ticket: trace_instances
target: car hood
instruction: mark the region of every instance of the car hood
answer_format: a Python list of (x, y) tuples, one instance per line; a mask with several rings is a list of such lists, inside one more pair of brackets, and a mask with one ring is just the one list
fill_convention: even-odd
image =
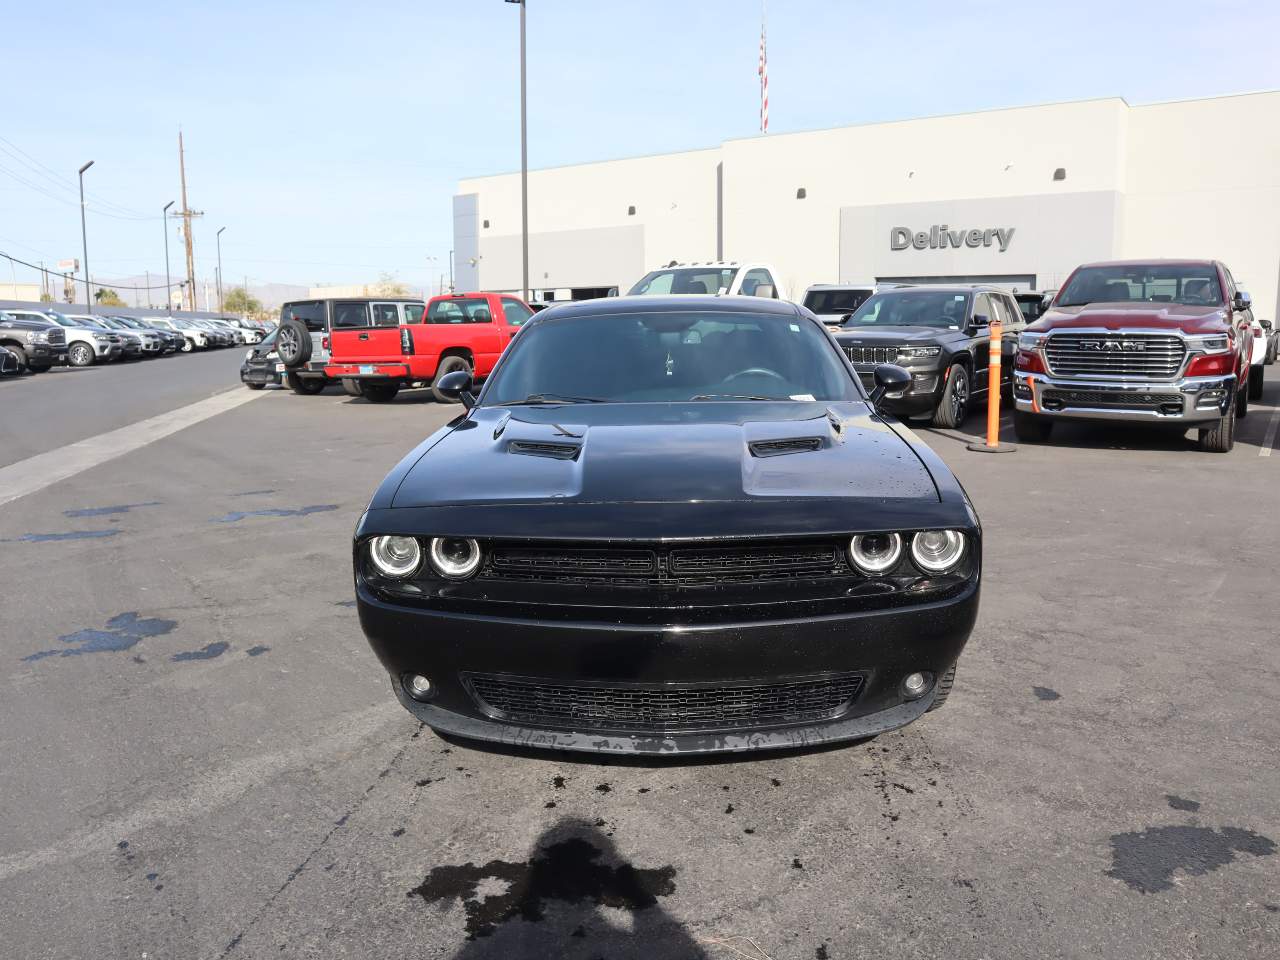
[(6, 320), (0, 319), (0, 327), (8, 329), (17, 329), (33, 331), (46, 331), (58, 325), (51, 323), (42, 323), (37, 321), (15, 318), (11, 320)]
[(933, 342), (949, 334), (953, 335), (960, 332), (959, 328), (953, 329), (937, 327), (897, 326), (853, 326), (849, 327), (832, 328), (831, 332), (842, 345), (868, 345), (893, 344), (918, 341)]
[[(909, 444), (860, 401), (833, 403), (704, 402), (677, 404), (615, 404), (476, 409), (430, 446), (404, 475), (391, 500), (391, 507), (533, 503), (615, 503), (686, 504), (815, 498), (940, 501), (933, 478)], [(784, 452), (791, 440), (799, 452)]]
[(1220, 306), (1206, 306), (1171, 303), (1129, 302), (1097, 302), (1076, 306), (1054, 306), (1025, 329), (1029, 332), (1044, 332), (1076, 328), (1115, 329), (1164, 329), (1173, 328), (1189, 334), (1223, 332), (1226, 328), (1227, 308)]

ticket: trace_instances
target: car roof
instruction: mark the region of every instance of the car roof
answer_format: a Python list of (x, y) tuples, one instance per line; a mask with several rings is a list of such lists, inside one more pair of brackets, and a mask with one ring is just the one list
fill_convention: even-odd
[(1132, 266), (1216, 266), (1217, 261), (1205, 259), (1152, 258), (1150, 259), (1142, 259), (1099, 261), (1082, 264), (1081, 267)]
[(425, 298), (416, 296), (367, 296), (337, 297), (324, 297), (306, 298), (283, 302), (282, 308), (298, 304), (324, 302), (328, 303), (337, 302), (416, 302), (420, 303), (425, 302)]
[(634, 313), (667, 313), (690, 312), (735, 313), (750, 312), (795, 317), (798, 312), (797, 306), (789, 301), (749, 296), (720, 296), (709, 294), (688, 294), (667, 296), (621, 296), (556, 304), (536, 315), (537, 320), (580, 316)]
[(933, 292), (954, 293), (994, 292), (1007, 294), (1011, 293), (1010, 288), (989, 284), (924, 284), (916, 285), (893, 287), (883, 290), (877, 291), (877, 295), (891, 293)]

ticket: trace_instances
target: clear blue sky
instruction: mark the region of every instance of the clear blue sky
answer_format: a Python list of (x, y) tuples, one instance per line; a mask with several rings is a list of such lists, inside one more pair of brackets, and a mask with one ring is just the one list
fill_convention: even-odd
[[(354, 3), (225, 0), (207, 4), (66, 1), (8, 5), (0, 17), (5, 95), (0, 117), (0, 251), (48, 261), (81, 254), (74, 172), (87, 159), (97, 163), (85, 176), (91, 196), (90, 259), (95, 276), (116, 277), (164, 270), (160, 207), (178, 196), (177, 130), (186, 132), (189, 201), (206, 215), (196, 228), (197, 274), (213, 276), (215, 229), (224, 225), (223, 256), (228, 282), (247, 274), (252, 282), (363, 282), (387, 271), (423, 286), (444, 269), (451, 240), (451, 196), (460, 177), (518, 169), (518, 7), (499, 0)], [(768, 24), (772, 132), (1112, 95), (1138, 103), (1280, 87), (1280, 62), (1271, 51), (1280, 28), (1280, 4), (1271, 2), (871, 3), (834, 0), (771, 0)], [(759, 5), (751, 0), (529, 0), (530, 165), (534, 167), (701, 147), (757, 133)], [(1219, 150), (1248, 149), (1248, 143), (1223, 130)], [(3, 170), (19, 174), (61, 200), (22, 185)], [(15, 147), (57, 173), (48, 180)], [(182, 273), (176, 235), (171, 235), (176, 273)]]

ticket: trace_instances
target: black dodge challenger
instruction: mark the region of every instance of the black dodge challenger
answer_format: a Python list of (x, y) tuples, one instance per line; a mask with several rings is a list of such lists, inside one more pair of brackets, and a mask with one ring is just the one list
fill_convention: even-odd
[(354, 539), (355, 588), (361, 625), (403, 705), (433, 729), (459, 737), (568, 750), (671, 753), (772, 749), (865, 738), (908, 724), (945, 701), (978, 610), (982, 528), (965, 492), (944, 463), (906, 428), (876, 408), (881, 396), (906, 387), (911, 375), (891, 364), (876, 369), (875, 389), (868, 392), (817, 317), (789, 302), (746, 297), (610, 298), (552, 307), (524, 325), (477, 396), (463, 370), (441, 377), (441, 391), (461, 398), (467, 410), (412, 451), (383, 481), (358, 524)]

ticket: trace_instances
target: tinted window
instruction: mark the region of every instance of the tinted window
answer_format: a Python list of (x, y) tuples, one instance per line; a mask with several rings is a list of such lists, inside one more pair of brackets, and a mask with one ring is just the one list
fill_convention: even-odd
[[(916, 326), (961, 329), (965, 324), (969, 295), (963, 292), (916, 290), (889, 291), (873, 295), (845, 321), (844, 326)], [(989, 312), (976, 309), (975, 312)]]
[(485, 396), (486, 404), (517, 401), (542, 393), (615, 402), (681, 402), (700, 399), (846, 400), (860, 397), (849, 371), (817, 323), (793, 316), (690, 311), (681, 313), (627, 314), (565, 318), (535, 323), (523, 329), (492, 379)]
[(650, 272), (629, 290), (629, 295), (706, 294), (716, 294), (721, 288), (728, 289), (732, 284), (736, 268), (694, 267), (690, 268), (671, 268)]
[(372, 303), (373, 322), (374, 326), (398, 326), (400, 322), (400, 306), (395, 303)]
[(425, 305), (420, 303), (405, 303), (403, 306), (406, 323), (415, 324), (422, 322)]
[(452, 298), (433, 301), (428, 308), (427, 323), (476, 323), (492, 321), (492, 314), (486, 298)]
[(312, 301), (283, 305), (281, 313), (281, 324), (294, 318), (303, 321), (310, 332), (325, 332), (327, 327), (324, 301)]
[(832, 314), (843, 315), (855, 312), (871, 295), (871, 290), (823, 290), (807, 292), (803, 305), (813, 312), (820, 315)]
[(1058, 296), (1056, 306), (1072, 306), (1098, 302), (1173, 302), (1194, 305), (1221, 305), (1224, 301), (1216, 269), (1211, 265), (1152, 264), (1148, 265), (1113, 265), (1081, 268), (1074, 274)]
[[(354, 301), (344, 302), (340, 301), (333, 304), (333, 329), (368, 327), (369, 323), (369, 305), (361, 301)], [(394, 322), (398, 324), (398, 319)]]
[(504, 316), (508, 325), (513, 326), (520, 326), (532, 317), (532, 312), (521, 303), (513, 298), (502, 298), (502, 304)]

